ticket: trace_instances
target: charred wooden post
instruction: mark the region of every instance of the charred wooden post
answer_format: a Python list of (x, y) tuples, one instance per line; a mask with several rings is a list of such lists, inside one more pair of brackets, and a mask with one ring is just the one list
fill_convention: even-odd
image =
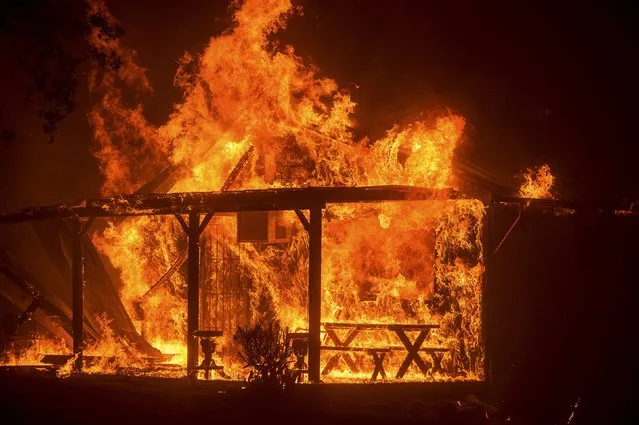
[(490, 361), (492, 357), (493, 345), (493, 337), (489, 332), (491, 316), (493, 305), (489, 302), (492, 298), (491, 292), (492, 278), (494, 267), (494, 254), (493, 247), (495, 247), (495, 239), (494, 235), (495, 223), (495, 207), (491, 194), (488, 205), (486, 223), (486, 229), (483, 234), (482, 241), (483, 245), (489, 248), (485, 250), (485, 267), (482, 282), (482, 325), (481, 329), (482, 333), (482, 339), (484, 346), (484, 360), (483, 364), (484, 370), (484, 380), (489, 384), (493, 381), (492, 376), (492, 367)]
[(190, 379), (194, 379), (198, 360), (198, 342), (195, 336), (199, 323), (199, 290), (200, 248), (199, 243), (200, 231), (199, 233), (200, 219), (199, 214), (195, 213), (189, 213), (188, 248), (187, 295), (187, 333), (188, 337), (187, 346), (187, 375)]
[(196, 212), (190, 212), (188, 225), (180, 215), (175, 216), (187, 235), (188, 239), (187, 282), (187, 377), (194, 380), (196, 377), (198, 357), (198, 348), (197, 333), (199, 326), (199, 291), (200, 259), (200, 236), (214, 215), (212, 212), (208, 213), (200, 224), (200, 214)]
[(314, 383), (320, 382), (320, 339), (321, 317), (321, 265), (322, 233), (322, 206), (315, 206), (310, 209), (309, 234), (309, 291), (308, 295), (309, 305), (308, 309), (309, 319), (309, 351), (308, 356), (309, 376), (309, 380)]
[(74, 371), (81, 372), (83, 364), (84, 328), (84, 273), (82, 241), (83, 237), (93, 222), (93, 218), (89, 219), (84, 225), (78, 217), (72, 221), (72, 264), (71, 269), (72, 273), (72, 317), (73, 339)]
[(82, 370), (83, 358), (83, 311), (84, 307), (83, 278), (82, 250), (81, 235), (81, 224), (79, 220), (73, 220), (72, 264), (72, 309), (73, 341), (74, 369), (78, 373)]

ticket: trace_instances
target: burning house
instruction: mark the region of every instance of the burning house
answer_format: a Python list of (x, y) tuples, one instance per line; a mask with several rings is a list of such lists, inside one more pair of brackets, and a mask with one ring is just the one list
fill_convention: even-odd
[[(143, 69), (135, 64), (135, 54), (95, 27), (90, 39), (95, 49), (108, 57), (117, 56), (122, 63), (117, 71), (93, 70), (90, 89), (102, 100), (89, 115), (96, 142), (94, 152), (104, 177), (103, 198), (3, 215), (2, 222), (33, 221), (27, 231), (57, 270), (56, 286), (29, 274), (30, 267), (3, 253), (3, 269), (10, 282), (33, 295), (33, 306), (23, 309), (23, 297), (10, 297), (23, 312), (12, 332), (40, 310), (45, 313), (39, 326), (46, 336), (36, 351), (57, 362), (72, 352), (78, 369), (85, 359), (89, 370), (137, 369), (142, 373), (148, 365), (174, 362), (192, 375), (203, 362), (201, 347), (216, 346), (217, 363), (224, 366), (224, 375), (242, 380), (244, 373), (233, 338), (238, 328), (273, 322), (307, 343), (309, 380), (367, 380), (381, 376), (403, 381), (484, 380), (485, 357), (482, 339), (483, 203), (453, 189), (458, 186), (453, 164), (455, 148), (463, 141), (464, 118), (446, 113), (389, 130), (381, 141), (357, 140), (350, 127), (355, 104), (334, 81), (319, 76), (317, 69), (304, 63), (290, 47), (279, 47), (268, 37), (282, 27), (294, 10), (288, 1), (248, 2), (236, 10), (234, 27), (213, 40), (199, 56), (184, 55), (174, 83), (183, 89), (184, 98), (163, 126), (156, 127), (145, 121), (141, 107), (127, 105), (126, 91), (150, 89)], [(62, 338), (53, 338), (49, 317), (59, 317)], [(98, 1), (89, 13), (114, 20)], [(179, 366), (169, 373), (184, 373)]]

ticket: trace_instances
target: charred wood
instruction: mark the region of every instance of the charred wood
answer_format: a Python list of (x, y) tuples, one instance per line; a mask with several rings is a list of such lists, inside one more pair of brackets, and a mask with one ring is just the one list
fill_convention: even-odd
[[(0, 250), (0, 271), (12, 281), (16, 284), (13, 291), (9, 286), (1, 286), (1, 294), (20, 310), (23, 310), (22, 317), (18, 317), (18, 326), (29, 318), (34, 320), (45, 329), (65, 342), (70, 343), (72, 327), (68, 316), (39, 291), (36, 287), (42, 287), (17, 261), (13, 256), (4, 250)], [(33, 301), (25, 307), (21, 295), (22, 292), (27, 292), (33, 297)], [(42, 316), (33, 314), (37, 309), (41, 310), (46, 315)], [(55, 317), (58, 324), (48, 318)], [(96, 336), (91, 333), (91, 337)]]
[(53, 206), (30, 208), (18, 213), (0, 215), (0, 223), (6, 223), (76, 216), (81, 217), (107, 217), (149, 215), (159, 215), (218, 212), (224, 212), (309, 209), (314, 206), (322, 206), (328, 203), (345, 203), (399, 201), (419, 201), (467, 199), (464, 195), (453, 189), (438, 189), (403, 186), (370, 186), (368, 187), (315, 187), (216, 192), (201, 192), (137, 195), (121, 195), (109, 198), (86, 199), (72, 204), (62, 204)]

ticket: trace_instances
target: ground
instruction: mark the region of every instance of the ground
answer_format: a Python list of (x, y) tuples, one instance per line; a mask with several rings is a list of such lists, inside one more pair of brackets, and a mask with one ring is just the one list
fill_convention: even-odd
[(189, 385), (185, 380), (144, 378), (119, 376), (84, 376), (60, 379), (51, 372), (5, 369), (0, 372), (0, 387), (2, 391), (0, 422), (6, 424), (121, 424), (240, 423), (261, 423), (350, 424), (382, 424), (386, 423), (419, 424), (455, 423), (459, 424), (496, 423), (507, 422), (497, 419), (487, 420), (484, 409), (464, 403), (458, 395), (472, 389), (481, 390), (481, 386), (450, 384), (425, 385), (421, 384), (329, 385), (298, 385), (288, 392), (278, 393), (248, 387), (244, 384), (219, 381), (205, 382)]

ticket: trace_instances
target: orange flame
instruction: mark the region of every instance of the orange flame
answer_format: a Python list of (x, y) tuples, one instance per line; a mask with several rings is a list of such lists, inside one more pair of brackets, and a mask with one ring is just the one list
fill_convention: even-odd
[(519, 191), (519, 196), (523, 198), (554, 199), (552, 191), (555, 179), (551, 172), (549, 165), (545, 164), (537, 168), (530, 168), (525, 171), (523, 175), (523, 181)]
[[(124, 64), (118, 73), (109, 72), (94, 80), (93, 88), (102, 98), (90, 116), (96, 141), (94, 152), (105, 178), (104, 194), (134, 190), (171, 165), (170, 192), (220, 190), (243, 154), (253, 149), (248, 161), (231, 186), (234, 190), (280, 187), (401, 184), (437, 188), (455, 187), (454, 154), (463, 138), (465, 119), (449, 113), (403, 126), (393, 126), (380, 141), (356, 140), (351, 128), (356, 105), (345, 90), (296, 55), (292, 46), (281, 46), (269, 37), (286, 26), (286, 19), (298, 11), (288, 0), (246, 0), (235, 11), (233, 28), (212, 40), (200, 55), (184, 55), (174, 81), (185, 94), (165, 124), (156, 127), (146, 122), (141, 105), (125, 105), (122, 86), (150, 91), (143, 69), (135, 64), (135, 53), (114, 42), (106, 43), (94, 34), (90, 39), (96, 47), (120, 53)], [(480, 201), (434, 201), (327, 206), (323, 222), (322, 321), (435, 323), (441, 326), (433, 332), (427, 344), (448, 349), (442, 360), (443, 370), (427, 377), (411, 369), (404, 379), (423, 380), (483, 379), (483, 349), (481, 343), (481, 285), (483, 266), (481, 235), (484, 208)], [(216, 215), (203, 235), (202, 299), (206, 301), (199, 327), (224, 329), (221, 354), (232, 377), (243, 377), (232, 343), (233, 328), (262, 319), (277, 318), (290, 330), (307, 329), (308, 236), (292, 211), (278, 217), (290, 231), (290, 240), (272, 244), (240, 243), (236, 240), (237, 224), (234, 217)], [(142, 335), (163, 352), (181, 355), (174, 360), (183, 365), (186, 323), (185, 279), (178, 264), (186, 246), (182, 230), (172, 217), (129, 218), (92, 237), (99, 250), (120, 272), (122, 301)], [(353, 346), (401, 345), (394, 335), (362, 334)], [(93, 347), (93, 351), (112, 358), (123, 342), (114, 340), (105, 327), (104, 342)], [(341, 365), (325, 379), (370, 379), (369, 374), (355, 373)], [(388, 355), (389, 368), (398, 367), (404, 355), (394, 351)], [(356, 354), (357, 362), (370, 364), (371, 359)], [(114, 373), (113, 367), (102, 364), (97, 370)], [(129, 350), (132, 365), (140, 360)]]

